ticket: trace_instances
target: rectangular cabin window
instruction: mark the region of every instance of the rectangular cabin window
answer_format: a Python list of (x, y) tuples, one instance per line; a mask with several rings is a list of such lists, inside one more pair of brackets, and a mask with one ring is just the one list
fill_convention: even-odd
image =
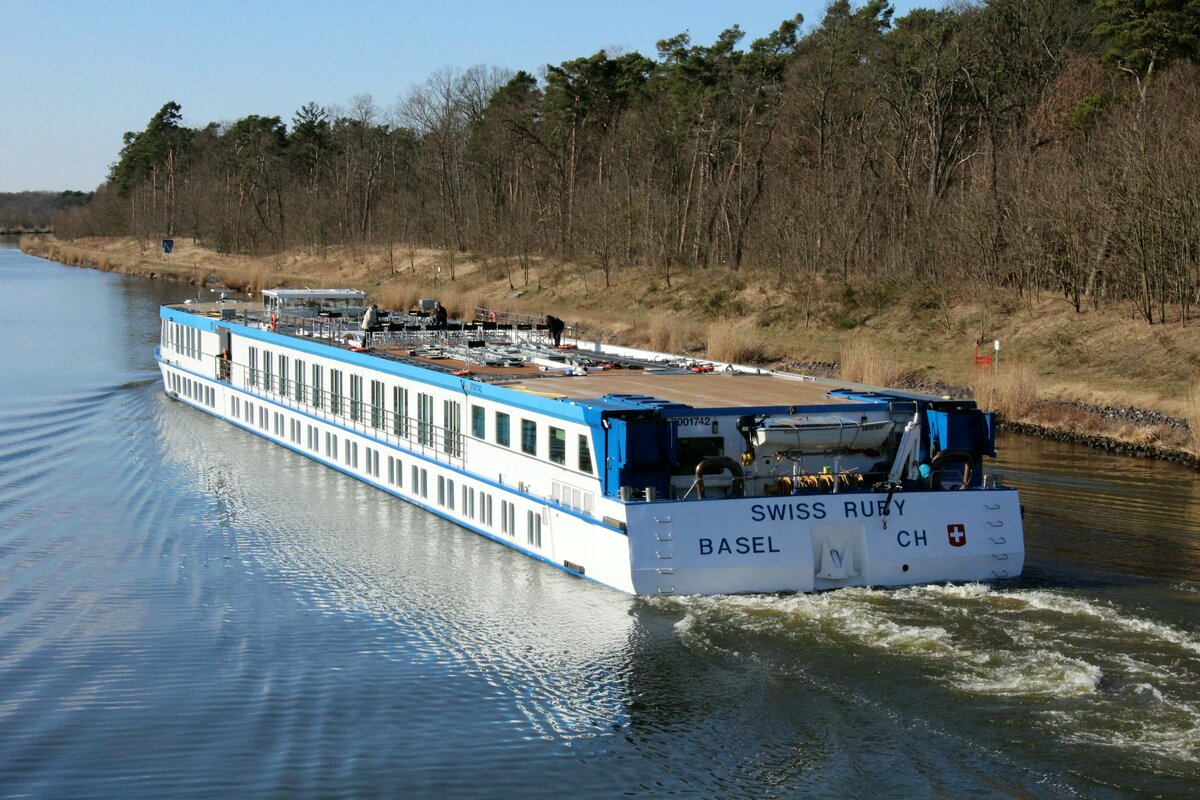
[(493, 498), (491, 494), (482, 495), (482, 504), (483, 522), (489, 527), (493, 527)]
[(330, 373), (330, 411), (335, 415), (341, 415), (343, 406), (343, 376), (341, 371), (336, 369), (331, 369)]
[(397, 487), (403, 487), (403, 465), (402, 460), (390, 456), (388, 457), (389, 469), (389, 475), (388, 479), (389, 483)]
[(589, 439), (587, 435), (579, 435), (578, 440), (579, 444), (578, 457), (578, 470), (589, 474), (593, 474), (592, 457), (591, 459)]
[(322, 408), (323, 402), (324, 381), (323, 378), (323, 366), (316, 364), (312, 364), (312, 406), (317, 409)]
[(449, 509), (453, 511), (455, 508), (455, 482), (451, 479), (447, 479), (447, 505)]
[(295, 390), (294, 395), (296, 402), (303, 403), (307, 402), (306, 379), (306, 365), (304, 361), (297, 359), (295, 363)]
[(422, 445), (428, 445), (432, 443), (433, 437), (433, 396), (419, 392), (417, 396), (418, 403), (417, 416), (417, 433), (418, 443)]
[(371, 380), (371, 397), (370, 420), (371, 426), (377, 429), (384, 428), (385, 396), (385, 388), (383, 382), (375, 380)]
[(258, 387), (259, 363), (259, 350), (255, 347), (250, 347), (248, 353), (248, 371), (247, 375), (249, 387)]
[(269, 351), (263, 350), (263, 387), (266, 391), (270, 392), (274, 390), (273, 370), (273, 354)]
[(400, 386), (394, 386), (392, 400), (392, 433), (397, 436), (408, 436), (408, 390)]
[(443, 419), (445, 431), (443, 446), (444, 452), (454, 456), (462, 456), (461, 428), (462, 405), (459, 401), (447, 400), (443, 404)]
[(497, 443), (506, 447), (510, 446), (510, 417), (507, 413), (496, 412), (495, 417), (495, 439)]
[(289, 376), (289, 360), (286, 355), (280, 354), (278, 360), (278, 392), (285, 398), (290, 395)]
[(437, 502), (439, 506), (446, 506), (446, 493), (445, 478), (439, 475), (437, 482)]
[(521, 448), (524, 453), (535, 456), (537, 455), (537, 422), (521, 419)]
[(538, 548), (542, 547), (541, 522), (541, 515), (530, 509), (527, 513), (527, 540), (529, 545)]
[(479, 406), (471, 406), (472, 436), (481, 440), (486, 438), (486, 412), (484, 408)]
[(561, 465), (565, 465), (566, 461), (566, 434), (565, 430), (551, 426), (549, 429), (549, 457), (552, 462)]
[(350, 412), (352, 421), (362, 421), (363, 381), (361, 376), (355, 374), (351, 374), (350, 379), (350, 391), (351, 397)]

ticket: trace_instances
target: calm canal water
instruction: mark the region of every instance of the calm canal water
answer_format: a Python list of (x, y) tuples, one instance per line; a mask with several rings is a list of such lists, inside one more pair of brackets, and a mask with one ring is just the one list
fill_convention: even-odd
[(1007, 438), (1000, 470), (1024, 491), (1028, 548), (1026, 576), (1012, 583), (780, 596), (639, 600), (571, 578), (164, 397), (153, 360), (158, 304), (188, 297), (191, 287), (58, 266), (8, 249), (0, 254), (0, 628), (0, 797), (406, 796), (431, 797), (678, 795), (717, 797), (975, 796), (994, 797), (1193, 795), (1200, 790), (1200, 480), (1189, 470), (1022, 439)]

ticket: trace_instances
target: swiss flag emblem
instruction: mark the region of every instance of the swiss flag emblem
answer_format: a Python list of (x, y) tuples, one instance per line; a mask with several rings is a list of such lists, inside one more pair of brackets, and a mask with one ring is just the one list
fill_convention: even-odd
[(965, 525), (958, 523), (953, 524), (948, 524), (947, 528), (949, 544), (955, 547), (960, 547), (966, 545), (966, 540)]

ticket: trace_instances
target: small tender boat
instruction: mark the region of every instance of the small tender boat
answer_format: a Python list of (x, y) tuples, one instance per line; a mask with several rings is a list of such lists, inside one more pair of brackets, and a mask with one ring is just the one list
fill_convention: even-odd
[(846, 453), (856, 451), (880, 453), (884, 447), (896, 424), (893, 420), (870, 420), (864, 416), (857, 420), (838, 415), (823, 415), (801, 416), (768, 416), (755, 430), (754, 441), (757, 446), (768, 446), (787, 453), (806, 454)]

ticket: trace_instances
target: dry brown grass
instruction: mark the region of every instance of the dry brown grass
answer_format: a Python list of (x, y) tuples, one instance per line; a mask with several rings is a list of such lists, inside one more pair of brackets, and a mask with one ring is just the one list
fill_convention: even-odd
[(413, 307), (419, 298), (420, 290), (408, 283), (389, 283), (378, 288), (374, 294), (378, 303), (386, 309), (397, 311), (405, 311)]
[(756, 328), (745, 322), (732, 324), (725, 322), (718, 322), (710, 325), (707, 334), (707, 355), (710, 359), (723, 362), (743, 364), (762, 360), (764, 355), (760, 334)]
[(981, 371), (972, 387), (978, 404), (983, 408), (997, 412), (1002, 419), (1017, 421), (1027, 417), (1037, 402), (1037, 378), (1032, 369), (1021, 362), (1011, 360), (1002, 364), (994, 371)]
[(1192, 439), (1192, 448), (1200, 453), (1200, 380), (1190, 385), (1185, 402), (1183, 418), (1187, 423)]
[(476, 292), (464, 292), (449, 296), (449, 300), (444, 296), (442, 300), (451, 318), (467, 321), (474, 320), (475, 308), (488, 308), (488, 302), (485, 296)]
[(842, 346), (840, 361), (840, 374), (843, 379), (854, 382), (878, 386), (890, 386), (896, 384), (905, 374), (906, 370), (895, 362), (891, 354), (870, 338), (862, 336), (852, 336)]
[[(343, 286), (363, 289), (390, 308), (409, 308), (419, 297), (436, 297), (468, 318), (476, 305), (557, 316), (586, 324), (589, 336), (608, 342), (686, 353), (704, 351), (715, 358), (745, 361), (766, 357), (806, 361), (842, 361), (844, 377), (874, 384), (894, 384), (908, 372), (956, 386), (973, 385), (982, 404), (1030, 421), (1060, 422), (1082, 431), (1107, 432), (1143, 441), (1155, 438), (1164, 443), (1191, 439), (1200, 451), (1200, 386), (1194, 365), (1200, 362), (1200, 325), (1146, 325), (1115, 306), (1077, 313), (1056, 298), (1022, 298), (998, 311), (1002, 297), (981, 299), (990, 311), (983, 324), (973, 301), (952, 309), (936, 324), (912, 313), (906, 295), (875, 311), (866, 325), (848, 333), (829, 312), (831, 294), (820, 288), (813, 297), (812, 316), (780, 303), (772, 283), (748, 273), (694, 272), (666, 286), (655, 272), (633, 267), (613, 271), (611, 287), (603, 287), (595, 269), (536, 260), (527, 274), (517, 260), (473, 254), (456, 256), (456, 281), (448, 281), (445, 253), (425, 248), (397, 245), (389, 262), (386, 246), (303, 248), (267, 257), (223, 254), (179, 237), (173, 257), (163, 257), (154, 240), (95, 237), (70, 241), (39, 236), (25, 245), (37, 254), (67, 263), (149, 277), (196, 281), (200, 274), (217, 274), (229, 286), (257, 291), (270, 286)], [(1038, 401), (1084, 402), (1154, 409), (1188, 420), (1194, 434), (1181, 427), (1157, 431), (1118, 431), (1112, 420), (1063, 410), (1056, 421), (1049, 402), (1033, 403), (1035, 384)], [(997, 380), (976, 380), (973, 364), (974, 338), (1002, 339), (1004, 356)], [(707, 327), (714, 314), (744, 320)], [(1027, 363), (1026, 377), (1013, 379), (1011, 365)], [(705, 320), (679, 311), (704, 308)], [(763, 326), (762, 331), (747, 327), (751, 319)]]
[(652, 318), (649, 328), (649, 343), (650, 349), (660, 352), (668, 352), (672, 350), (672, 342), (673, 328), (678, 319), (673, 315), (660, 315)]
[(710, 329), (703, 326), (687, 315), (666, 313), (652, 316), (648, 331), (648, 342), (651, 349), (660, 352), (685, 354), (699, 352), (708, 349), (711, 357), (711, 330), (715, 330), (720, 325), (715, 325)]

